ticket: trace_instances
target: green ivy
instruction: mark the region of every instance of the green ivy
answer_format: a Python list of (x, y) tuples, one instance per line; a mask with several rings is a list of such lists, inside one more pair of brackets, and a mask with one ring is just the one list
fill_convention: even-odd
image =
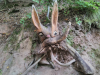
[(31, 0), (37, 3), (39, 3), (39, 0)]

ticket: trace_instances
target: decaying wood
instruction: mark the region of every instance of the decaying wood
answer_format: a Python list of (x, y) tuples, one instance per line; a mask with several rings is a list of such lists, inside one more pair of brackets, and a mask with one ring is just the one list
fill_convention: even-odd
[(42, 43), (42, 47), (44, 47), (48, 45), (51, 45), (59, 43), (65, 39), (68, 35), (71, 25), (71, 22), (69, 22), (68, 27), (66, 29), (65, 33), (62, 35), (56, 36), (52, 38), (53, 37), (51, 37), (47, 39)]
[[(52, 37), (49, 38), (45, 40), (44, 41), (41, 45), (40, 43), (39, 45), (36, 49), (36, 53), (34, 54), (40, 54), (45, 52), (45, 47), (51, 45), (53, 45), (59, 43), (65, 39), (68, 35), (71, 25), (71, 23), (69, 21), (68, 27), (66, 29), (65, 33), (62, 35), (57, 36), (52, 38)], [(38, 49), (37, 50), (37, 48), (38, 48)], [(38, 50), (40, 51), (37, 51)]]
[(90, 66), (85, 62), (77, 51), (72, 47), (68, 44), (66, 42), (66, 46), (62, 45), (65, 49), (67, 49), (70, 53), (75, 59), (77, 61), (83, 72), (83, 73), (88, 74), (93, 74), (94, 73)]
[[(73, 63), (74, 61), (75, 63), (75, 60), (77, 61), (80, 66), (82, 70), (85, 74), (93, 74), (93, 72), (90, 66), (85, 62), (77, 51), (72, 47), (66, 43), (66, 46), (62, 45), (60, 46), (64, 47), (64, 48), (69, 51), (69, 52), (73, 57), (74, 58), (76, 59), (74, 60), (71, 61), (66, 64), (60, 63), (53, 55), (53, 53), (51, 53), (51, 58), (56, 61), (59, 65), (66, 66), (67, 66)], [(54, 45), (61, 42), (62, 41), (68, 36), (68, 34), (70, 27), (71, 24), (69, 23), (68, 27), (63, 35), (59, 36), (61, 35), (51, 38), (53, 37), (51, 37), (45, 40), (44, 41), (42, 44), (40, 44), (38, 48), (39, 48), (38, 55), (40, 53), (41, 54), (42, 53), (46, 53), (44, 52), (48, 50), (44, 49), (48, 46)], [(68, 48), (69, 49), (67, 49), (67, 48)]]

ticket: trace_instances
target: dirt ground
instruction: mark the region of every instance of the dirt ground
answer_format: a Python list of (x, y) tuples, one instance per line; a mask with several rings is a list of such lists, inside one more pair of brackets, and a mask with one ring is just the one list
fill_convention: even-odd
[[(17, 40), (16, 43), (14, 41), (14, 45), (19, 42), (20, 41), (22, 36), (27, 38), (25, 38), (19, 45), (21, 46), (17, 49), (19, 50), (15, 50), (9, 42), (8, 47), (9, 48), (5, 49), (6, 44), (8, 43), (9, 39), (12, 34), (12, 33), (17, 27), (21, 26), (20, 21), (21, 18), (26, 16), (27, 13), (31, 13), (31, 6), (23, 7), (22, 6), (23, 4), (26, 5), (30, 3), (22, 3), (18, 2), (19, 6), (18, 6), (11, 8), (10, 8), (5, 11), (0, 12), (0, 33), (4, 33), (5, 34), (0, 34), (0, 69), (2, 74), (0, 74), (1, 75), (21, 75), (25, 70), (29, 64), (32, 60), (33, 59), (31, 55), (32, 45), (32, 39), (30, 39), (30, 36), (34, 36), (34, 32), (24, 31), (25, 32), (21, 31), (17, 36)], [(99, 57), (100, 53), (100, 29), (93, 28), (88, 32), (84, 33), (80, 27), (80, 29), (76, 29), (77, 25), (75, 22), (74, 20), (73, 22), (74, 17), (70, 16), (72, 18), (70, 18), (72, 23), (71, 30), (69, 34), (72, 41), (74, 41), (71, 43), (74, 43), (73, 47), (79, 52), (84, 60), (92, 67), (94, 71), (94, 75), (100, 75), (100, 61)], [(65, 67), (63, 67), (58, 65), (57, 64), (55, 69), (53, 69), (48, 65), (41, 65), (36, 69), (33, 68), (27, 75), (84, 75), (84, 74), (76, 70), (74, 66), (72, 65)], [(64, 15), (64, 18), (59, 15), (59, 24), (62, 28), (61, 30), (63, 31), (63, 27), (67, 27), (66, 26), (68, 22), (65, 19), (70, 17), (65, 17)], [(7, 13), (14, 9), (18, 9), (20, 11), (15, 13), (9, 14)], [(36, 10), (39, 12), (40, 12), (43, 10), (41, 9)], [(37, 5), (38, 4), (34, 5), (37, 6)], [(39, 5), (38, 7), (40, 7)], [(45, 15), (44, 17), (46, 17)]]

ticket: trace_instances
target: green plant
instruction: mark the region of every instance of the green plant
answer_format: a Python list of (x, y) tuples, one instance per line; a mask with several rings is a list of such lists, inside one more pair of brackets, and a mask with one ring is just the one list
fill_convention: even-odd
[(35, 48), (37, 44), (35, 42), (33, 45), (32, 43), (32, 47)]
[[(25, 39), (20, 40), (22, 41), (17, 42), (18, 38), (18, 34), (23, 30), (23, 31), (27, 29), (24, 28), (30, 28), (30, 30), (33, 30), (31, 24), (30, 26), (31, 20), (30, 21), (31, 17), (31, 13), (29, 13), (25, 16), (27, 17), (22, 17), (24, 18), (20, 19), (20, 23), (23, 24), (19, 27), (15, 28), (11, 35), (7, 38), (10, 38), (8, 39), (6, 44), (4, 48), (4, 50), (9, 50), (9, 49), (11, 46), (13, 50), (18, 50), (20, 46), (20, 42), (21, 42)], [(20, 38), (23, 38), (23, 34), (22, 32), (22, 37)]]
[(25, 16), (27, 16), (27, 18), (31, 19), (31, 13), (29, 13)]
[(97, 10), (96, 9), (94, 13), (90, 13), (84, 14), (82, 15), (83, 19), (83, 24), (84, 24), (83, 28), (85, 31), (86, 32), (91, 30), (91, 28), (96, 27), (94, 28), (100, 29), (100, 9)]
[(80, 21), (78, 17), (75, 17), (76, 23), (79, 25), (81, 25), (82, 21)]
[(64, 11), (64, 15), (67, 16), (66, 11), (65, 9)]
[(25, 25), (25, 20), (28, 18), (22, 18), (21, 20), (20, 18), (20, 22), (24, 27)]
[(0, 75), (2, 75), (2, 70), (0, 68)]
[(40, 1), (38, 0), (31, 0), (37, 3), (40, 3)]
[(41, 11), (43, 12), (47, 12), (47, 6), (50, 5), (51, 1), (49, 0), (31, 0), (41, 5), (43, 5), (44, 10)]
[(20, 23), (22, 24), (21, 27), (23, 31), (26, 30), (30, 28), (30, 31), (32, 29), (31, 20), (31, 13), (27, 13), (29, 14), (26, 14), (26, 16), (20, 19)]
[(66, 41), (69, 45), (73, 46), (74, 42), (73, 44), (73, 36), (69, 35), (68, 36), (66, 39)]
[(75, 5), (78, 5), (78, 7), (84, 8), (97, 9), (98, 9), (98, 5), (97, 7), (93, 2), (94, 1), (90, 2), (92, 1), (87, 2), (89, 1), (82, 1), (84, 0), (80, 1), (82, 0), (77, 0), (76, 2), (75, 0)]

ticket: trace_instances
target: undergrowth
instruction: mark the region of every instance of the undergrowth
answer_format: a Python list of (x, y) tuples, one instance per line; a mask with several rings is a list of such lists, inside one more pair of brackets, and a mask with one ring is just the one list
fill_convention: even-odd
[(66, 41), (69, 45), (73, 46), (74, 43), (73, 40), (74, 37), (70, 35), (68, 35), (68, 38), (67, 36)]
[(75, 3), (76, 6), (75, 6), (70, 9), (74, 8), (74, 11), (78, 13), (74, 13), (79, 16), (80, 19), (81, 17), (82, 21), (79, 20), (79, 22), (76, 16), (75, 20), (76, 18), (76, 22), (79, 26), (82, 22), (83, 23), (83, 27), (85, 31), (90, 31), (92, 27), (96, 28), (100, 28), (100, 7), (99, 9), (100, 5), (100, 2), (97, 2), (92, 0), (88, 1), (88, 2), (83, 0), (79, 1), (76, 0)]
[[(76, 15), (80, 16), (77, 18), (78, 17), (75, 18), (76, 22), (76, 24), (81, 25), (83, 25), (83, 27), (85, 31), (88, 31), (92, 28), (90, 27), (100, 28), (100, 2), (99, 1), (91, 0), (62, 0), (64, 1), (60, 0), (57, 0), (59, 5), (58, 4), (59, 8), (58, 6), (59, 10), (65, 9), (63, 10), (63, 14), (67, 17), (69, 15)], [(43, 9), (44, 8), (43, 12), (47, 11), (47, 6), (52, 6), (53, 2), (52, 0), (32, 0), (35, 2), (41, 5), (43, 5)], [(78, 20), (78, 18), (82, 18), (84, 20)], [(83, 17), (80, 17), (81, 15)]]
[(17, 35), (21, 32), (21, 28), (16, 28), (13, 32), (8, 38), (7, 42), (4, 48), (4, 50), (9, 50), (7, 49), (13, 48), (10, 50), (17, 50), (19, 47), (19, 43), (16, 44), (16, 43), (18, 39)]
[(0, 75), (2, 75), (2, 70), (0, 68)]
[[(86, 28), (90, 29), (92, 27), (99, 28), (100, 30), (100, 9), (96, 10), (95, 11), (95, 12), (91, 14), (87, 14), (83, 16), (84, 20), (84, 24), (86, 27)], [(87, 26), (88, 24), (88, 28)]]
[[(20, 19), (20, 23), (21, 25), (19, 27), (17, 27), (13, 30), (12, 34), (9, 36), (6, 44), (4, 48), (4, 50), (8, 50), (9, 49), (12, 48), (12, 50), (18, 50), (20, 48), (20, 44), (24, 39), (23, 39), (24, 38), (23, 35), (22, 35), (21, 40), (18, 42), (18, 38), (20, 38), (18, 36), (20, 34), (20, 32), (22, 32), (22, 31), (25, 32), (25, 31), (33, 31), (33, 29), (32, 29), (32, 25), (31, 25), (31, 13), (28, 13), (26, 16), (26, 17), (23, 17), (22, 19)], [(23, 34), (23, 33), (22, 34)]]
[[(74, 3), (73, 2), (73, 1), (69, 4), (75, 4), (73, 6), (71, 5), (69, 7), (69, 11), (70, 11), (72, 15), (76, 15), (79, 16), (75, 18), (76, 22), (76, 24), (81, 25), (82, 25), (83, 29), (86, 31), (90, 31), (92, 27), (97, 28), (99, 28), (100, 30), (100, 2), (97, 2), (93, 0), (88, 1), (88, 0), (87, 1), (81, 0), (75, 0)], [(77, 19), (80, 18), (81, 18), (81, 20)]]

